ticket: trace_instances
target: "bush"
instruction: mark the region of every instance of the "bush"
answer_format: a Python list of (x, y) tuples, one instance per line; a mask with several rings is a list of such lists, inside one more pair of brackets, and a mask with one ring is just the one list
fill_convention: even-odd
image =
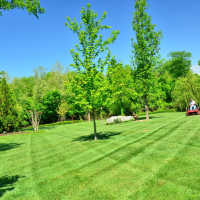
[(24, 120), (20, 122), (20, 127), (26, 127), (30, 125), (30, 123)]
[(83, 120), (75, 120), (71, 121), (63, 121), (49, 124), (39, 125), (39, 127), (46, 127), (50, 126), (59, 125), (71, 124), (81, 122), (83, 122)]
[(122, 118), (116, 118), (118, 119), (114, 119), (114, 123), (117, 124), (122, 123), (124, 122), (120, 119)]
[[(172, 112), (176, 112), (176, 110), (175, 109), (171, 109), (165, 110), (159, 109), (159, 110), (151, 112), (148, 112), (149, 114), (160, 113)], [(138, 115), (146, 115), (146, 113), (138, 113)]]
[(112, 125), (116, 123), (113, 122), (109, 122), (111, 123), (106, 123), (106, 125)]

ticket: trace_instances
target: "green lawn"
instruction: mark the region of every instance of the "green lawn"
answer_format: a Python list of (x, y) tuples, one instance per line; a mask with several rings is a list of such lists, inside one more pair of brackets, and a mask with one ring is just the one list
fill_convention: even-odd
[(96, 122), (100, 140), (93, 142), (93, 122), (87, 122), (51, 127), (39, 133), (19, 134), (0, 137), (0, 198), (5, 199), (26, 199), (31, 200), (70, 199), (85, 200), (110, 199), (181, 199), (200, 199), (200, 116), (194, 116), (186, 117), (184, 113), (163, 113), (159, 114), (152, 114), (150, 121), (131, 122), (114, 125), (101, 125), (100, 121)]

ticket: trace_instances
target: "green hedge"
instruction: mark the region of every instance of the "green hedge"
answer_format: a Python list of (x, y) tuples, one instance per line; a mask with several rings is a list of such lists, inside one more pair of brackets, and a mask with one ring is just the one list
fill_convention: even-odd
[[(161, 110), (161, 109), (156, 111), (150, 112), (147, 113), (152, 114), (159, 113), (172, 112), (176, 112), (176, 110), (175, 109)], [(138, 115), (146, 115), (146, 113), (138, 113)]]
[(71, 121), (63, 121), (49, 124), (39, 125), (39, 127), (46, 127), (50, 126), (59, 125), (71, 124), (81, 122), (83, 122), (83, 120), (75, 120)]

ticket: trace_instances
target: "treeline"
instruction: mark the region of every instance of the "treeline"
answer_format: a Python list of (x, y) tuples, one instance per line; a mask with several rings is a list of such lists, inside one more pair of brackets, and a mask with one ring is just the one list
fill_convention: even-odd
[[(2, 74), (0, 84), (0, 131), (16, 131), (21, 127), (30, 125), (29, 116), (27, 111), (33, 110), (42, 111), (40, 124), (53, 123), (59, 121), (86, 119), (90, 118), (90, 110), (85, 106), (85, 102), (88, 95), (81, 89), (80, 85), (84, 83), (84, 76), (74, 71), (70, 71), (58, 62), (49, 72), (41, 66), (34, 70), (34, 76), (18, 78), (16, 77), (9, 81), (7, 74)], [(193, 98), (199, 105), (200, 101), (200, 76), (194, 73), (190, 70), (191, 64), (191, 53), (183, 51), (179, 52), (170, 52), (168, 60), (159, 59), (152, 72), (154, 84), (150, 89), (148, 100), (149, 111), (163, 110), (175, 108), (178, 111), (184, 111), (188, 107), (189, 99)], [(98, 71), (98, 76), (101, 77), (101, 86), (96, 95), (96, 99), (102, 102), (101, 106), (95, 109), (95, 114), (97, 118), (106, 117), (113, 115), (132, 115), (132, 112), (139, 113), (145, 111), (145, 104), (142, 95), (142, 91), (138, 91), (137, 88), (143, 88), (137, 84), (135, 77), (135, 70), (133, 66), (117, 63), (116, 59), (112, 59), (106, 70), (102, 72)]]

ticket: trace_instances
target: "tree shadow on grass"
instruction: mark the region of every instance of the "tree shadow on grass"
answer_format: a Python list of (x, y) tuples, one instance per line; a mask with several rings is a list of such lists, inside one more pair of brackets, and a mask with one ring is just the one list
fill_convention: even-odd
[(23, 144), (24, 143), (0, 143), (0, 151), (6, 151), (12, 149), (17, 148)]
[[(38, 128), (39, 132), (41, 130), (49, 130), (54, 128), (56, 126), (48, 126), (44, 127), (40, 127)], [(30, 127), (23, 128), (22, 130), (23, 132), (30, 131), (34, 131), (34, 128), (30, 126)]]
[[(123, 132), (113, 132), (107, 131), (105, 132), (98, 132), (97, 135), (98, 140), (107, 140), (114, 136), (119, 135)], [(85, 141), (93, 141), (94, 139), (94, 133), (91, 133), (93, 134), (78, 137), (73, 140), (73, 142), (78, 141), (82, 142)]]
[(0, 197), (2, 197), (6, 191), (10, 191), (14, 189), (14, 184), (19, 180), (17, 179), (22, 178), (26, 176), (21, 176), (17, 175), (13, 176), (9, 176), (5, 175), (7, 176), (0, 177)]
[(55, 128), (57, 126), (49, 126), (45, 127), (39, 127), (39, 130), (49, 130)]

